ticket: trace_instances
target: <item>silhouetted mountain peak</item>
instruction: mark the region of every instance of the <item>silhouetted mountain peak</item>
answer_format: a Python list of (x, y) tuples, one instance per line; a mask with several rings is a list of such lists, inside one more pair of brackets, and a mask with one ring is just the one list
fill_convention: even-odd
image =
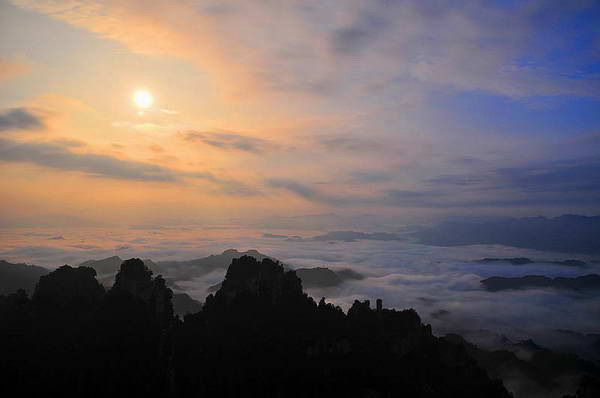
[(348, 311), (348, 315), (349, 317), (365, 315), (366, 314), (370, 314), (371, 312), (370, 300), (358, 301), (360, 300), (354, 300), (353, 304), (349, 310)]
[(281, 263), (274, 261), (269, 258), (265, 258), (260, 261), (251, 256), (241, 256), (243, 257), (233, 259), (222, 284), (216, 295), (216, 298), (228, 302), (241, 295), (259, 296), (269, 296), (270, 300), (275, 300), (284, 293), (303, 295), (301, 281), (297, 276), (294, 271), (285, 271)]
[(232, 259), (241, 257), (245, 255), (250, 255), (259, 260), (269, 257), (255, 250), (250, 250), (246, 252), (241, 252), (235, 249), (227, 249), (220, 254), (214, 255), (210, 255), (206, 257), (182, 261), (161, 261), (154, 263), (145, 260), (146, 264), (153, 270), (163, 272), (168, 274), (169, 278), (178, 279), (183, 279), (187, 280), (206, 275), (216, 270), (225, 270), (231, 263)]
[(269, 256), (267, 256), (261, 253), (254, 249), (250, 249), (246, 251), (242, 252), (237, 250), (238, 249), (227, 249), (222, 252), (221, 256), (233, 257), (238, 258), (244, 256), (244, 255), (253, 257), (257, 259), (261, 259)]
[(77, 267), (75, 268), (65, 265), (46, 275), (40, 277), (33, 296), (33, 301), (38, 305), (45, 307), (51, 307), (57, 310), (66, 310), (78, 312), (86, 309), (98, 303), (104, 294), (104, 288), (95, 280), (96, 272), (93, 268), (85, 267)]
[[(296, 274), (300, 279), (302, 283), (302, 287), (306, 289), (317, 288), (325, 288), (338, 286), (347, 280), (360, 280), (364, 278), (364, 276), (350, 269), (343, 269), (334, 271), (328, 268), (322, 267), (317, 267), (313, 268), (301, 268), (295, 269)], [(220, 282), (209, 287), (208, 292), (213, 293), (219, 290), (221, 286), (221, 282)], [(246, 256), (253, 252), (252, 250), (246, 252)], [(284, 271), (288, 269), (284, 264), (280, 264), (284, 267)]]
[(157, 318), (168, 322), (172, 319), (173, 313), (172, 299), (173, 295), (172, 291), (167, 287), (164, 279), (160, 275), (152, 279), (152, 272), (140, 258), (133, 258), (123, 262), (120, 267), (119, 271), (115, 277), (115, 282), (112, 289), (114, 291), (126, 291), (150, 305)]
[(147, 267), (141, 259), (137, 258), (133, 258), (123, 262), (120, 267), (119, 273), (115, 276), (115, 288), (123, 288), (127, 290), (126, 285), (130, 283), (143, 283), (151, 281), (153, 272)]

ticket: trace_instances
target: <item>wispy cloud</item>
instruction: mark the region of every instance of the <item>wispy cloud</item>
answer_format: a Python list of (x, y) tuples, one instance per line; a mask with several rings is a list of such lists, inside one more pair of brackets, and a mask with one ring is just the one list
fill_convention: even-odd
[[(405, 208), (441, 209), (440, 213), (463, 212), (472, 207), (491, 212), (517, 206), (574, 206), (587, 211), (598, 197), (598, 164), (584, 159), (577, 163), (538, 163), (539, 158), (582, 157), (583, 150), (593, 153), (594, 143), (580, 144), (568, 154), (547, 149), (562, 136), (597, 133), (593, 112), (598, 106), (590, 105), (600, 92), (593, 46), (600, 36), (582, 14), (598, 15), (594, 2), (582, 1), (557, 4), (549, 0), (504, 3), (470, 2), (333, 0), (320, 3), (227, 1), (209, 0), (202, 2), (59, 0), (13, 0), (17, 4), (87, 30), (101, 38), (119, 42), (134, 53), (157, 56), (164, 71), (184, 66), (174, 87), (181, 87), (182, 99), (161, 93), (164, 102), (141, 117), (112, 124), (124, 128), (109, 137), (119, 155), (101, 152), (109, 147), (96, 132), (82, 132), (90, 143), (85, 148), (52, 141), (53, 136), (78, 137), (79, 127), (93, 124), (74, 107), (67, 118), (72, 125), (47, 122), (49, 135), (40, 142), (2, 141), (2, 158), (8, 162), (23, 162), (97, 177), (156, 182), (205, 181), (202, 191), (244, 196), (273, 192), (273, 197), (263, 196), (277, 210), (287, 206), (280, 196), (301, 198), (298, 211), (336, 211), (336, 206), (351, 206), (376, 213), (400, 213)], [(561, 123), (581, 118), (572, 129), (550, 126), (544, 139), (529, 134), (528, 126), (547, 123), (544, 112), (524, 107), (523, 102), (552, 96), (586, 104), (583, 111), (570, 101)], [(16, 111), (4, 116), (4, 130), (35, 126)], [(202, 92), (211, 110), (189, 100), (206, 82), (219, 88)], [(128, 117), (118, 113), (109, 118), (99, 110), (94, 124)], [(242, 101), (232, 107), (230, 89), (241, 93)], [(239, 205), (246, 210), (260, 202), (248, 200)], [(139, 148), (129, 145), (141, 137)], [(225, 130), (212, 130), (209, 126), (222, 126)], [(193, 67), (202, 72), (199, 80)]]
[(596, 157), (582, 159), (539, 162), (505, 168), (474, 170), (467, 174), (456, 174), (442, 175), (424, 180), (411, 189), (396, 188), (389, 172), (350, 172), (358, 183), (381, 183), (381, 187), (370, 195), (364, 193), (348, 194), (325, 193), (317, 187), (291, 179), (267, 179), (267, 185), (273, 188), (283, 189), (304, 199), (315, 202), (333, 205), (342, 205), (346, 204), (417, 208), (475, 208), (492, 207), (499, 208), (545, 206), (572, 206), (576, 205), (593, 206), (600, 202), (600, 160)]
[(147, 163), (120, 159), (108, 155), (96, 154), (81, 154), (70, 151), (67, 146), (56, 143), (32, 142), (19, 142), (3, 139), (0, 142), (0, 159), (6, 162), (26, 162), (55, 169), (83, 172), (93, 176), (130, 180), (147, 181), (175, 181), (179, 176), (177, 172), (167, 168)]
[(187, 178), (206, 180), (218, 186), (223, 193), (238, 195), (250, 195), (257, 192), (243, 183), (232, 180), (222, 179), (208, 172), (185, 172), (145, 162), (121, 159), (109, 155), (89, 153), (78, 153), (71, 151), (71, 143), (47, 142), (19, 142), (0, 138), (0, 161), (9, 162), (24, 162), (54, 169), (67, 171), (82, 172), (90, 176), (135, 181), (158, 182), (174, 182)]
[(210, 132), (188, 131), (182, 134), (183, 139), (189, 142), (197, 142), (220, 149), (229, 150), (236, 150), (254, 153), (259, 153), (265, 151), (267, 148), (272, 147), (272, 144), (262, 139), (254, 137), (242, 135), (231, 132)]
[[(512, 7), (492, 7), (484, 2), (467, 3), (457, 2), (444, 3), (392, 1), (339, 1), (299, 6), (294, 1), (284, 3), (231, 1), (226, 5), (214, 0), (198, 5), (187, 2), (169, 3), (169, 12), (165, 14), (163, 1), (122, 1), (117, 3), (96, 1), (49, 1), (13, 0), (16, 4), (42, 12), (126, 45), (137, 52), (177, 56), (194, 62), (230, 87), (250, 83), (263, 88), (299, 92), (330, 93), (340, 89), (359, 92), (365, 88), (383, 84), (401, 93), (406, 81), (421, 84), (423, 89), (438, 86), (467, 90), (482, 90), (515, 98), (537, 95), (578, 95), (598, 97), (599, 82), (583, 73), (571, 76), (545, 64), (546, 56), (556, 50), (562, 50), (565, 44), (558, 31), (555, 40), (547, 40), (548, 27), (592, 7), (594, 2), (571, 2), (557, 7), (556, 2), (544, 0)], [(571, 57), (570, 63), (579, 67), (590, 61), (582, 57)], [(505, 29), (508, 20), (512, 29)]]
[[(429, 203), (444, 207), (442, 201), (435, 200), (436, 196), (442, 198), (459, 196), (461, 192), (467, 191), (480, 196), (463, 202), (464, 207), (472, 205), (509, 207), (529, 205), (566, 205), (589, 204), (600, 201), (600, 160), (597, 156), (586, 158), (537, 162), (524, 165), (478, 171), (474, 170), (468, 174), (462, 174), (442, 175), (425, 181), (431, 187), (435, 187), (434, 191), (420, 193)], [(391, 192), (391, 196), (399, 199), (400, 195), (395, 195)]]
[(364, 138), (348, 135), (338, 135), (334, 136), (328, 136), (318, 137), (316, 140), (318, 145), (329, 151), (365, 152), (381, 151), (385, 148), (385, 144), (382, 142), (374, 139)]
[(43, 128), (44, 124), (42, 119), (34, 114), (28, 108), (12, 108), (0, 112), (0, 131), (13, 130), (34, 130)]
[(275, 178), (265, 181), (268, 187), (285, 190), (307, 200), (335, 205), (340, 205), (347, 203), (348, 199), (329, 195), (311, 187), (307, 184), (289, 179), (281, 178)]

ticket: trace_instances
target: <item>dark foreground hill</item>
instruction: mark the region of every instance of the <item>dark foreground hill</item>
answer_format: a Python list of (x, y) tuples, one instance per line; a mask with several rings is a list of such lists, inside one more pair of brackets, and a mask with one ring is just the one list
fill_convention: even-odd
[[(444, 336), (444, 340), (464, 346), (469, 355), (476, 360), (478, 364), (486, 369), (491, 377), (501, 378), (509, 389), (519, 397), (559, 397), (563, 394), (576, 391), (581, 381), (581, 374), (597, 374), (598, 370), (594, 363), (579, 359), (576, 355), (554, 352), (539, 346), (531, 340), (523, 341), (498, 350), (489, 351), (480, 349), (476, 345), (468, 343), (461, 336), (454, 334)], [(584, 386), (594, 379), (584, 379)]]
[(500, 382), (491, 380), (462, 347), (436, 338), (413, 310), (400, 311), (370, 308), (369, 302), (356, 302), (347, 314), (323, 300), (318, 304), (302, 292), (301, 281), (293, 271), (285, 271), (281, 265), (269, 259), (259, 262), (250, 256), (232, 261), (222, 288), (213, 296), (209, 296), (203, 310), (180, 321), (173, 316), (172, 293), (160, 276), (155, 277), (140, 259), (131, 259), (123, 263), (112, 288), (107, 291), (95, 280), (95, 272), (92, 268), (64, 266), (41, 278), (31, 299), (23, 290), (0, 298), (0, 373), (6, 382), (0, 384), (1, 396), (16, 390), (22, 395), (110, 397), (115, 396), (212, 396), (315, 397), (319, 396), (510, 397)]
[[(385, 310), (379, 300), (374, 310), (368, 301), (356, 301), (347, 313), (323, 300), (317, 304), (303, 292), (301, 282), (294, 271), (286, 271), (280, 264), (269, 259), (257, 260), (246, 256), (233, 260), (220, 290), (208, 297), (202, 310), (181, 320), (173, 315), (172, 293), (161, 276), (154, 277), (142, 260), (132, 258), (122, 264), (111, 289), (107, 291), (97, 282), (93, 268), (64, 266), (41, 277), (31, 298), (22, 290), (0, 298), (0, 358), (0, 396), (18, 391), (20, 396), (103, 397), (125, 396), (164, 397), (214, 396), (223, 397), (320, 397), (335, 396), (358, 397), (511, 397), (500, 381), (493, 381), (470, 355), (465, 345), (433, 336), (429, 325), (423, 325), (415, 310)], [(594, 380), (581, 387), (594, 392)]]

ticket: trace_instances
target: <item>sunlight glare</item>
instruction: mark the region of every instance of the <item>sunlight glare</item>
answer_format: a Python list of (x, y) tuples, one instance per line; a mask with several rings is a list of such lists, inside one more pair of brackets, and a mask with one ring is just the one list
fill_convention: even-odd
[(145, 90), (139, 90), (134, 93), (134, 102), (137, 107), (142, 108), (148, 108), (152, 105), (153, 101), (153, 97), (152, 97), (151, 93)]

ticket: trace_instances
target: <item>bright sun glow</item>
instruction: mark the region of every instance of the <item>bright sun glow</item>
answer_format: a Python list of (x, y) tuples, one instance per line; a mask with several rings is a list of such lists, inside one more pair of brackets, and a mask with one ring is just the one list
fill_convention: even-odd
[(142, 108), (148, 108), (152, 105), (153, 101), (153, 98), (151, 93), (147, 91), (143, 90), (139, 90), (134, 93), (134, 102), (137, 107)]

